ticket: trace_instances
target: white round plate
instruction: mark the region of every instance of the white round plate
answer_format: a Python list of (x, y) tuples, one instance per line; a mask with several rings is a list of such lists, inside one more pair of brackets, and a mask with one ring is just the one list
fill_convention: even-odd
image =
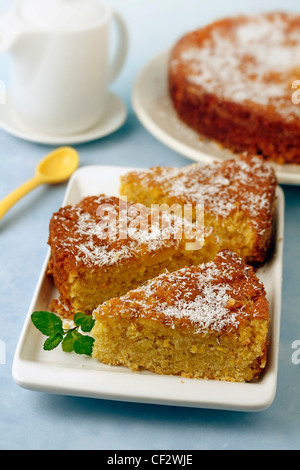
[[(146, 129), (159, 140), (180, 154), (193, 160), (204, 163), (209, 163), (213, 160), (220, 160), (236, 157), (231, 151), (225, 149), (216, 143), (204, 137), (202, 137), (178, 119), (169, 96), (167, 86), (167, 75), (169, 51), (165, 51), (157, 56), (145, 66), (139, 75), (134, 85), (132, 97), (132, 103), (137, 116)], [(300, 185), (300, 165), (293, 165), (289, 164), (281, 165), (270, 163), (273, 167), (276, 173), (279, 183)]]
[(108, 135), (120, 128), (126, 120), (127, 114), (126, 108), (122, 100), (117, 96), (110, 92), (108, 96), (107, 110), (103, 119), (96, 125), (92, 128), (84, 132), (70, 135), (56, 135), (41, 133), (26, 127), (20, 122), (15, 114), (10, 101), (9, 93), (7, 93), (5, 104), (0, 105), (0, 128), (15, 136), (32, 142), (53, 145), (71, 145), (83, 143), (98, 139)]

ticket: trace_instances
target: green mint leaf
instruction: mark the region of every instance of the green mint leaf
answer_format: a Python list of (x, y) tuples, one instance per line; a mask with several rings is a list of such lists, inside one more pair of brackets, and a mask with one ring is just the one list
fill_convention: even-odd
[(56, 315), (50, 312), (44, 311), (37, 311), (32, 313), (31, 319), (36, 328), (43, 334), (47, 336), (53, 335), (57, 333), (63, 334), (63, 324), (61, 319)]
[(54, 333), (46, 340), (43, 347), (44, 347), (44, 350), (49, 351), (54, 349), (60, 344), (63, 339), (63, 334), (59, 333)]
[(94, 325), (95, 321), (91, 315), (87, 315), (83, 313), (79, 312), (74, 315), (74, 322), (77, 326), (81, 326), (80, 327), (83, 332), (90, 332)]
[(60, 317), (51, 312), (43, 311), (37, 311), (32, 313), (31, 318), (34, 325), (40, 332), (48, 337), (44, 344), (44, 350), (50, 351), (57, 347), (62, 342), (62, 350), (65, 352), (71, 352), (73, 351), (78, 354), (84, 354), (88, 356), (92, 355), (93, 346), (94, 342), (94, 338), (86, 335), (82, 335), (78, 330), (80, 327), (83, 332), (90, 332), (94, 325), (95, 321), (92, 316), (79, 312), (74, 315), (75, 328), (67, 329), (63, 329), (63, 323)]
[(75, 336), (73, 333), (75, 332), (72, 330), (70, 330), (65, 336), (62, 343), (62, 348), (64, 352), (72, 352), (74, 349)]
[(76, 337), (74, 343), (74, 349), (75, 353), (79, 354), (83, 354), (89, 356), (91, 356), (94, 342), (94, 338), (91, 337), (86, 335), (83, 335), (77, 331), (76, 332)]

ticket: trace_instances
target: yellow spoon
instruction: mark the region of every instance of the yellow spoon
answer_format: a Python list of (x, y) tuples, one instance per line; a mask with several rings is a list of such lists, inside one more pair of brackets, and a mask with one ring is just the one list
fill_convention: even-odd
[(8, 195), (0, 203), (0, 219), (4, 216), (7, 211), (18, 201), (29, 192), (41, 184), (55, 184), (60, 183), (68, 179), (72, 175), (79, 165), (79, 155), (73, 148), (67, 147), (61, 147), (52, 152), (43, 159), (41, 161), (36, 168), (35, 176)]

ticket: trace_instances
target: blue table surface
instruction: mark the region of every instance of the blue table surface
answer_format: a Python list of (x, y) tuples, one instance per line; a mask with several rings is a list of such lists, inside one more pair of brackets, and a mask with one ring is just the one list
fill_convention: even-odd
[[(5, 355), (0, 364), (0, 449), (57, 449), (126, 449), (213, 450), (228, 449), (300, 449), (300, 365), (292, 361), (293, 343), (300, 339), (300, 276), (299, 272), (300, 250), (299, 244), (300, 224), (300, 186), (282, 186), (286, 200), (282, 306), (278, 382), (275, 400), (267, 410), (253, 413), (140, 404), (56, 395), (26, 390), (18, 386), (12, 378), (12, 363), (17, 343), (47, 251), (48, 222), (53, 212), (61, 205), (67, 184), (54, 187), (39, 187), (21, 201), (0, 221), (0, 313), (0, 342), (5, 345)], [(137, 74), (150, 59), (169, 46), (185, 32), (220, 17), (241, 12), (249, 13), (276, 9), (296, 11), (300, 3), (296, 0), (275, 1), (255, 0), (248, 2), (213, 0), (209, 2), (193, 0), (116, 0), (108, 2), (124, 16), (130, 32), (130, 49), (125, 67), (111, 89), (123, 99), (127, 106), (128, 116), (122, 128), (105, 138), (76, 147), (80, 154), (81, 165), (113, 165), (146, 167), (158, 165), (182, 166), (191, 162), (162, 144), (145, 130), (134, 114), (131, 103), (131, 92)], [(31, 176), (37, 163), (52, 147), (24, 141), (0, 130), (0, 199)], [(0, 62), (0, 79), (9, 84), (9, 57), (2, 56)], [(13, 2), (1, 0), (0, 13), (4, 12)]]

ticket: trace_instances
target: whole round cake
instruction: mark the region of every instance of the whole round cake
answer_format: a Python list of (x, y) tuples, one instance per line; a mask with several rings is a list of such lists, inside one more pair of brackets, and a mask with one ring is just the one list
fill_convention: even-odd
[(253, 154), (260, 155), (267, 160), (279, 163), (300, 163), (300, 15), (275, 12), (248, 17), (244, 16), (222, 19), (202, 28), (187, 34), (178, 41), (171, 52), (169, 66), (169, 90), (172, 101), (180, 119), (200, 134), (216, 141), (236, 153), (246, 152)]

